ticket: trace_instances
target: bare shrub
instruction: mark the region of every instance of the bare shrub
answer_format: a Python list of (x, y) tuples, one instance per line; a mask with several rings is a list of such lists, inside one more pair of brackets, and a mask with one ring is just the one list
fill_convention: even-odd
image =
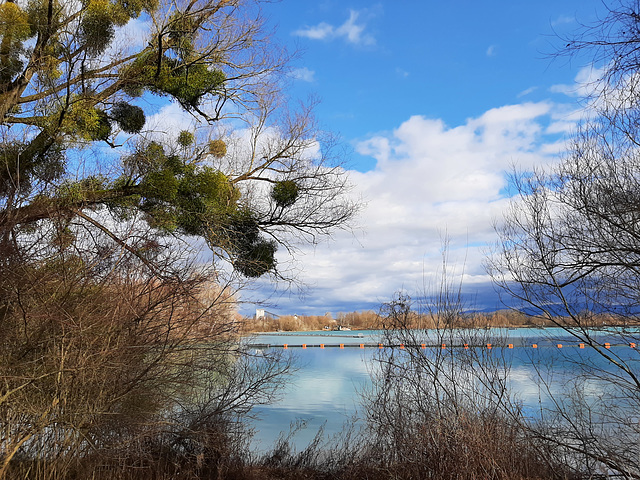
[(381, 309), (385, 325), (384, 343), (395, 347), (382, 350), (377, 356), (373, 376), (373, 387), (365, 395), (367, 427), (369, 439), (365, 456), (373, 479), (384, 471), (393, 472), (393, 476), (379, 478), (495, 479), (534, 478), (567, 478), (567, 469), (551, 460), (515, 419), (520, 415), (517, 405), (512, 404), (507, 387), (509, 363), (501, 348), (487, 349), (487, 343), (499, 344), (500, 340), (484, 329), (463, 329), (450, 327), (450, 320), (466, 317), (460, 301), (451, 302), (450, 297), (440, 296), (440, 303), (424, 300), (431, 310), (427, 317), (441, 327), (431, 330), (415, 328), (416, 313), (409, 297), (400, 295)]
[(1, 266), (0, 287), (3, 293), (0, 308), (0, 413), (0, 477), (17, 478), (61, 478), (83, 470), (83, 476), (103, 464), (115, 465), (126, 451), (131, 458), (140, 450), (143, 460), (149, 453), (140, 446), (166, 443), (165, 438), (182, 439), (188, 432), (190, 449), (200, 442), (206, 451), (212, 429), (222, 432), (256, 403), (267, 402), (282, 382), (279, 375), (287, 371), (289, 364), (275, 356), (247, 357), (239, 347), (233, 300), (230, 289), (211, 284), (207, 270), (193, 266), (173, 248), (166, 254), (159, 250), (152, 261), (165, 272), (161, 277), (149, 271), (146, 265), (113, 244), (99, 253), (81, 249), (81, 240), (74, 250), (35, 249), (41, 242), (34, 243), (31, 259)]

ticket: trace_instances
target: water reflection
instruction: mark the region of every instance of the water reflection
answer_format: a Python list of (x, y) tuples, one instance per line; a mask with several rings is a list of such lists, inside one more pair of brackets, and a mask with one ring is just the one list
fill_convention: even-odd
[[(360, 409), (360, 394), (371, 385), (370, 372), (374, 365), (372, 359), (377, 352), (381, 334), (375, 331), (349, 332), (325, 332), (266, 334), (252, 336), (246, 342), (258, 348), (281, 348), (285, 344), (289, 345), (288, 354), (295, 356), (299, 369), (277, 403), (257, 408), (256, 412), (261, 418), (253, 424), (257, 431), (252, 445), (259, 452), (269, 448), (281, 432), (288, 432), (291, 424), (301, 421), (307, 426), (295, 436), (296, 446), (306, 445), (323, 425), (328, 436), (340, 431)], [(504, 345), (494, 345), (493, 355), (502, 355), (510, 365), (508, 384), (515, 397), (522, 404), (525, 415), (538, 415), (550, 402), (549, 394), (560, 394), (580, 374), (580, 363), (592, 363), (606, 370), (606, 362), (590, 348), (581, 349), (570, 334), (561, 329), (495, 329), (495, 338), (503, 338)], [(620, 346), (615, 349), (616, 354), (628, 359), (638, 351)], [(590, 379), (586, 387), (595, 394), (602, 389)], [(608, 341), (610, 334), (602, 331), (599, 341)], [(327, 345), (345, 344), (344, 349)], [(290, 346), (308, 344), (306, 349)], [(309, 346), (327, 344), (325, 349)], [(365, 349), (358, 348), (360, 344), (371, 345)], [(531, 348), (534, 343), (539, 348)], [(512, 349), (506, 347), (510, 342)]]
[(303, 420), (307, 426), (296, 435), (296, 444), (301, 445), (307, 444), (324, 425), (326, 433), (331, 434), (341, 431), (344, 423), (349, 421), (359, 408), (358, 392), (370, 382), (369, 372), (372, 350), (330, 348), (332, 349), (309, 348), (292, 350), (289, 355), (294, 355), (299, 369), (290, 383), (282, 393), (281, 399), (274, 404), (258, 407), (256, 411), (261, 419), (253, 424), (257, 430), (254, 440), (254, 445), (259, 451), (269, 447), (281, 432), (288, 432), (290, 425)]

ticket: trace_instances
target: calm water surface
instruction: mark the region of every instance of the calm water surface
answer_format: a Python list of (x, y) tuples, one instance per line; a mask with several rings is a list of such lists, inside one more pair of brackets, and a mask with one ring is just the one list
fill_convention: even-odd
[[(359, 344), (377, 344), (381, 341), (379, 331), (355, 331), (333, 332), (313, 332), (257, 334), (247, 339), (251, 349), (283, 348), (284, 343), (288, 345), (287, 354), (293, 355), (299, 368), (277, 402), (256, 409), (260, 419), (251, 424), (257, 430), (252, 445), (258, 452), (270, 448), (281, 432), (288, 432), (291, 426), (300, 421), (306, 426), (297, 432), (294, 443), (299, 447), (306, 445), (315, 435), (319, 428), (324, 426), (326, 434), (330, 435), (341, 431), (345, 423), (361, 410), (360, 395), (371, 385), (370, 372), (376, 363), (371, 360), (378, 349), (373, 347), (359, 348)], [(545, 396), (537, 386), (534, 365), (552, 365), (553, 374), (552, 391), (561, 392), (566, 382), (576, 375), (576, 361), (587, 361), (603, 362), (590, 348), (579, 349), (576, 340), (564, 330), (556, 328), (539, 329), (526, 328), (522, 329), (492, 329), (489, 334), (503, 345), (514, 344), (514, 349), (500, 348), (496, 342), (493, 347), (496, 354), (503, 354), (511, 365), (509, 379), (512, 390), (531, 415), (545, 403)], [(638, 356), (636, 351), (626, 346), (612, 346), (612, 352), (627, 359)], [(598, 332), (598, 340), (603, 342), (616, 340), (609, 333)], [(325, 349), (311, 346), (325, 344)], [(306, 344), (306, 349), (294, 346)], [(563, 345), (562, 351), (557, 348), (558, 343)], [(598, 391), (598, 385), (593, 385), (594, 392)], [(534, 343), (538, 345), (537, 350), (531, 347)], [(338, 348), (338, 344), (344, 344), (344, 349)]]

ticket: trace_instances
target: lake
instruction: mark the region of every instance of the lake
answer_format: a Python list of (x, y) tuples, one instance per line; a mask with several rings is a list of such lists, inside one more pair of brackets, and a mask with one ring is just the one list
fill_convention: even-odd
[[(255, 408), (260, 419), (251, 424), (257, 430), (251, 446), (259, 452), (268, 449), (281, 432), (288, 432), (291, 425), (301, 421), (306, 426), (296, 433), (294, 444), (299, 447), (306, 445), (323, 425), (327, 436), (339, 432), (361, 408), (359, 395), (371, 384), (370, 373), (375, 364), (372, 360), (382, 339), (379, 331), (314, 332), (257, 334), (247, 339), (250, 348), (258, 351), (270, 348), (286, 348), (287, 354), (293, 355), (299, 368), (277, 402)], [(511, 366), (508, 379), (512, 391), (530, 415), (535, 415), (548, 401), (548, 397), (537, 387), (535, 366), (552, 365), (552, 376), (547, 377), (551, 384), (551, 392), (560, 393), (567, 381), (575, 377), (578, 364), (591, 361), (606, 369), (606, 363), (587, 346), (582, 348), (572, 335), (559, 328), (520, 328), (515, 329), (492, 329), (481, 334), (492, 339), (492, 354), (502, 355)], [(638, 351), (626, 344), (617, 344), (621, 339), (612, 332), (602, 331), (596, 333), (598, 342), (611, 342), (611, 352), (627, 361), (638, 362)], [(439, 348), (439, 339), (432, 333), (424, 337), (425, 350)], [(454, 337), (445, 348), (451, 348), (457, 341)], [(631, 338), (638, 338), (639, 331), (630, 332)], [(593, 384), (593, 391), (598, 392), (599, 385)]]

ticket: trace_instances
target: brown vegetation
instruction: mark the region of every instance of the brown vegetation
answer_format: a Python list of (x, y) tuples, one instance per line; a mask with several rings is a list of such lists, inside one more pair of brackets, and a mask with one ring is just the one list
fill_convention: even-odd
[[(449, 357), (438, 358), (437, 397), (430, 393), (434, 378), (428, 375), (431, 363), (396, 363), (400, 358), (380, 357), (382, 371), (368, 397), (366, 427), (362, 432), (349, 431), (332, 443), (322, 443), (319, 437), (302, 451), (296, 451), (285, 437), (268, 454), (256, 459), (248, 450), (248, 436), (239, 421), (255, 403), (270, 400), (271, 387), (280, 385), (286, 364), (239, 357), (234, 340), (236, 327), (230, 296), (195, 274), (177, 283), (142, 276), (132, 263), (126, 271), (115, 269), (107, 285), (100, 286), (72, 261), (51, 272), (39, 271), (27, 286), (14, 285), (12, 299), (20, 298), (20, 307), (5, 308), (2, 319), (9, 335), (4, 338), (1, 377), (5, 386), (0, 407), (3, 471), (0, 476), (9, 479), (263, 479), (473, 479), (504, 479), (575, 478), (515, 422), (483, 402), (478, 389), (471, 404), (466, 396), (446, 397)], [(408, 334), (417, 314), (409, 310), (382, 312), (389, 334)], [(455, 375), (469, 373), (481, 363), (468, 360), (457, 365)], [(418, 392), (418, 397), (406, 396), (406, 392)], [(5, 277), (4, 288), (12, 283)], [(49, 299), (44, 308), (41, 297)]]
[(248, 332), (302, 331), (334, 330), (341, 326), (348, 327), (352, 329), (375, 329), (380, 328), (380, 317), (376, 312), (369, 310), (368, 311), (345, 313), (339, 313), (335, 320), (329, 312), (321, 316), (285, 315), (275, 318), (261, 318), (257, 319), (245, 318), (242, 321), (242, 331)]
[(268, 454), (253, 460), (247, 450), (246, 437), (239, 434), (235, 427), (217, 419), (195, 432), (185, 431), (183, 438), (158, 432), (141, 439), (137, 444), (124, 446), (111, 456), (90, 455), (61, 472), (48, 462), (32, 463), (14, 462), (5, 478), (92, 478), (96, 480), (166, 480), (170, 479), (283, 480), (389, 480), (393, 479), (530, 480), (555, 479), (561, 480), (580, 479), (560, 465), (550, 464), (532, 440), (522, 436), (520, 431), (506, 423), (504, 418), (485, 418), (469, 416), (452, 423), (427, 420), (421, 425), (399, 424), (388, 430), (357, 436), (346, 434), (331, 442), (323, 443), (319, 436), (306, 448), (296, 451), (286, 438), (280, 440)]
[[(329, 313), (321, 316), (285, 315), (275, 318), (239, 318), (242, 332), (311, 331), (317, 331), (325, 329), (334, 330), (341, 326), (348, 327), (354, 330), (373, 330), (385, 328), (385, 322), (379, 314), (371, 310), (338, 313), (336, 320)], [(447, 318), (446, 324), (440, 316), (429, 313), (414, 312), (408, 322), (409, 327), (419, 329), (434, 329), (446, 327), (457, 328), (515, 328), (571, 326), (571, 320), (560, 317), (551, 318), (543, 316), (532, 316), (517, 310), (505, 309), (489, 313), (479, 312), (467, 313), (451, 318)], [(591, 327), (614, 326), (625, 326), (625, 318), (604, 313), (585, 315), (584, 325)]]
[(158, 453), (174, 447), (177, 457), (207, 454), (213, 431), (229, 434), (239, 415), (244, 415), (254, 404), (269, 401), (274, 390), (282, 384), (288, 363), (275, 357), (250, 358), (238, 349), (238, 328), (233, 297), (228, 289), (210, 282), (207, 269), (193, 267), (175, 248), (146, 253), (165, 274), (158, 276), (136, 257), (117, 245), (94, 235), (102, 246), (99, 252), (82, 249), (83, 239), (73, 249), (57, 248), (37, 237), (28, 250), (29, 256), (5, 259), (0, 269), (0, 478), (86, 478), (103, 471), (120, 472), (111, 468), (132, 456), (131, 470), (167, 457)]

